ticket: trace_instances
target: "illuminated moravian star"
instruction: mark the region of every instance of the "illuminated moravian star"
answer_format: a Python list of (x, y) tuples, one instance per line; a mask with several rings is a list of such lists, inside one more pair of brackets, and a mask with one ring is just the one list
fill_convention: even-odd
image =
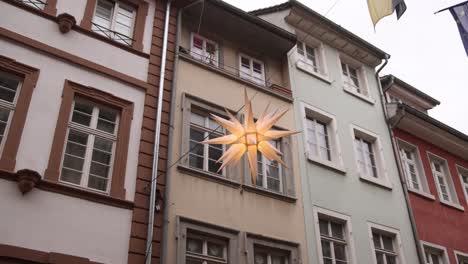
[(267, 114), (268, 106), (258, 120), (254, 121), (251, 102), (248, 97), (245, 90), (245, 118), (243, 124), (233, 115), (227, 109), (226, 112), (230, 120), (211, 114), (212, 118), (223, 127), (232, 134), (230, 134), (201, 142), (204, 144), (218, 144), (231, 145), (227, 151), (221, 156), (217, 162), (223, 162), (218, 171), (220, 171), (229, 164), (236, 165), (245, 153), (247, 153), (248, 160), (252, 177), (253, 184), (256, 185), (257, 169), (257, 151), (263, 154), (267, 159), (276, 161), (286, 167), (280, 156), (281, 152), (268, 142), (277, 139), (297, 133), (297, 131), (277, 130), (271, 130), (274, 124), (280, 120), (288, 110), (288, 108), (279, 109)]

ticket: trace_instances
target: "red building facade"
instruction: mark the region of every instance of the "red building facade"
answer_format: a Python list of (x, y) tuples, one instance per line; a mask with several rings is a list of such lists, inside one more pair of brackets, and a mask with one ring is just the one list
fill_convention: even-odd
[(437, 100), (421, 92), (410, 85), (393, 76), (384, 76), (382, 80), (382, 85), (387, 97), (389, 120), (398, 147), (400, 162), (407, 188), (422, 252), (424, 256), (425, 263), (436, 264), (440, 263), (447, 264), (451, 263), (464, 264), (468, 262), (468, 136), (438, 121), (427, 114), (428, 110), (439, 104)]

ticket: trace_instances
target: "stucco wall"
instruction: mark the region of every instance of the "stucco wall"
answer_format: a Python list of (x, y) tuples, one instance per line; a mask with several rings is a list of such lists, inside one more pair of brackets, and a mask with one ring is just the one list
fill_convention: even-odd
[[(98, 39), (94, 38), (74, 30), (62, 35), (59, 30), (56, 22), (50, 20), (29, 12), (5, 2), (1, 1), (0, 8), (2, 15), (0, 22), (0, 26), (14, 32), (44, 43), (53, 47), (83, 58), (115, 70), (131, 76), (146, 82), (148, 69), (148, 59), (132, 53)], [(57, 1), (57, 15), (66, 12), (74, 15), (78, 26), (83, 16), (86, 0), (66, 0), (64, 1)], [(155, 4), (152, 0), (149, 4), (149, 8), (145, 26), (143, 47), (145, 53), (149, 53), (151, 42), (151, 37), (153, 22)]]
[[(293, 136), (292, 150), (294, 163), (290, 165), (294, 172), (295, 189), (297, 198), (296, 202), (288, 202), (239, 189), (184, 173), (175, 166), (170, 170), (171, 186), (169, 193), (169, 223), (168, 230), (169, 238), (167, 263), (175, 263), (176, 251), (176, 216), (182, 216), (221, 226), (238, 230), (242, 232), (249, 232), (299, 243), (301, 252), (305, 251), (304, 224), (304, 217), (302, 211), (302, 200), (300, 190), (300, 180), (297, 168), (297, 154), (295, 140), (297, 136)], [(175, 147), (172, 157), (173, 162), (181, 156), (180, 142), (187, 139), (182, 139), (182, 93), (193, 95), (220, 106), (237, 111), (243, 104), (243, 93), (246, 88), (249, 96), (253, 99), (253, 111), (256, 117), (265, 109), (266, 105), (270, 103), (270, 109), (291, 105), (287, 102), (277, 99), (261, 92), (257, 92), (250, 87), (240, 82), (232, 80), (181, 59), (178, 65), (177, 96), (174, 116), (175, 120), (174, 139)], [(291, 129), (295, 128), (293, 111), (289, 111), (278, 123), (279, 127)], [(303, 263), (307, 263), (307, 255), (303, 254)], [(245, 258), (241, 258), (240, 263), (244, 263)], [(244, 177), (243, 173), (239, 178)]]
[[(394, 132), (396, 137), (404, 140), (418, 147), (419, 152), (424, 171), (424, 176), (426, 177), (430, 192), (435, 197), (435, 201), (411, 192), (410, 193), (411, 204), (415, 217), (419, 238), (424, 241), (443, 246), (447, 248), (448, 255), (451, 263), (457, 263), (453, 251), (456, 250), (461, 252), (468, 253), (468, 243), (467, 239), (468, 231), (468, 202), (463, 191), (456, 165), (466, 168), (468, 168), (468, 162), (449, 153), (417, 137), (399, 129), (395, 129)], [(447, 160), (448, 166), (460, 205), (464, 207), (465, 211), (461, 211), (455, 208), (440, 203), (436, 185), (432, 172), (427, 152), (435, 154)]]
[[(337, 135), (339, 139), (344, 167), (347, 172), (343, 174), (308, 161), (305, 155), (299, 157), (302, 180), (306, 223), (313, 223), (312, 206), (318, 206), (350, 216), (352, 225), (355, 244), (357, 263), (373, 263), (367, 222), (369, 221), (394, 228), (399, 230), (403, 244), (406, 263), (417, 263), (416, 247), (412, 236), (410, 223), (395, 161), (389, 134), (386, 125), (373, 68), (363, 66), (373, 104), (363, 100), (344, 91), (342, 86), (341, 71), (339, 64), (339, 52), (324, 44), (325, 58), (328, 69), (330, 83), (325, 82), (296, 68), (295, 61), (290, 61), (290, 73), (293, 92), (295, 99), (294, 106), (298, 129), (303, 131), (302, 102), (311, 105), (335, 116), (337, 121)], [(387, 177), (393, 186), (391, 190), (363, 181), (359, 176), (353, 143), (354, 139), (352, 132), (351, 125), (355, 125), (370, 131), (379, 136), (382, 145)], [(313, 225), (309, 224), (307, 230), (309, 257), (312, 261), (318, 262), (317, 242)], [(305, 153), (305, 134), (298, 137), (299, 153)]]

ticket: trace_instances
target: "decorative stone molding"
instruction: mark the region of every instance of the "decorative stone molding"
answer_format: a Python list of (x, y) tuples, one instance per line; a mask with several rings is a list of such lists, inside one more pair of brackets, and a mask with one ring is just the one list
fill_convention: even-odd
[(76, 19), (71, 15), (67, 13), (63, 13), (57, 16), (58, 22), (57, 20), (60, 32), (64, 34), (70, 31), (75, 24), (76, 26)]
[(41, 176), (38, 172), (31, 170), (27, 169), (23, 169), (16, 172), (17, 175), (18, 187), (22, 194), (24, 195), (29, 192), (40, 182), (42, 177)]

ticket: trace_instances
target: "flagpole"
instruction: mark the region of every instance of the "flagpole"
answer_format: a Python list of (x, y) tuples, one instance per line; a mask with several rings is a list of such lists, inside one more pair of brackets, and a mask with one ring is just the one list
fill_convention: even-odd
[(451, 8), (466, 4), (467, 2), (468, 4), (468, 1), (464, 1), (466, 2), (462, 2), (453, 6), (448, 7), (435, 12), (434, 14), (437, 14), (443, 11), (445, 11)]

